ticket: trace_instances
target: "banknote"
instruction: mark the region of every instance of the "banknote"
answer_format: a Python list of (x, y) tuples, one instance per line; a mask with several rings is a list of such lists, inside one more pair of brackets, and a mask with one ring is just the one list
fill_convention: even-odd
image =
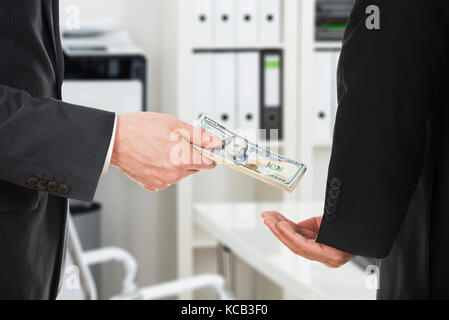
[(226, 127), (206, 114), (202, 114), (196, 122), (195, 125), (204, 129), (221, 138), (223, 142), (221, 147), (213, 149), (208, 149), (195, 146), (206, 157), (235, 169), (273, 186), (280, 188), (289, 192), (293, 191), (303, 176), (306, 170), (306, 166), (302, 163), (284, 157), (268, 150), (249, 140), (235, 131)]

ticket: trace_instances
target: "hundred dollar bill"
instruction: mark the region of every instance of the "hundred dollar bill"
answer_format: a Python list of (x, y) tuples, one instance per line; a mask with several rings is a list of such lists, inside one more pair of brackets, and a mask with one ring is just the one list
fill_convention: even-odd
[(219, 163), (222, 163), (239, 171), (271, 185), (280, 188), (289, 192), (293, 191), (303, 176), (306, 170), (306, 166), (300, 162), (289, 159), (263, 148), (247, 139), (231, 129), (227, 128), (217, 121), (205, 114), (201, 114), (195, 125), (206, 130), (222, 139), (223, 143), (221, 147), (213, 149), (208, 149), (195, 146), (205, 156)]

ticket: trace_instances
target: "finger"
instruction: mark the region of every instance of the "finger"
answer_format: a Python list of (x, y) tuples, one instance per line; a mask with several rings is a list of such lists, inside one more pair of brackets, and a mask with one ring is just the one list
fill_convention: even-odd
[(203, 128), (195, 127), (185, 122), (180, 121), (183, 130), (180, 130), (179, 133), (181, 135), (188, 141), (198, 146), (205, 148), (216, 148), (222, 146), (222, 140), (218, 137), (212, 134)]
[[(310, 223), (308, 222), (310, 219), (304, 221), (297, 224), (290, 220), (280, 213), (276, 211), (267, 211), (262, 214), (262, 216), (267, 217), (271, 217), (275, 219), (279, 222), (286, 222), (292, 226), (292, 227), (295, 231), (296, 232), (301, 234), (307, 238), (311, 238), (315, 239), (316, 235), (318, 231), (309, 226)], [(305, 222), (307, 222), (305, 227), (301, 227), (301, 225)], [(313, 220), (313, 225), (315, 225), (315, 223)]]
[(199, 151), (192, 147), (190, 147), (191, 157), (191, 162), (189, 166), (188, 164), (188, 169), (199, 170), (207, 170), (212, 169), (216, 167), (216, 163), (212, 160), (208, 158), (203, 155)]
[[(161, 181), (157, 179), (152, 177), (147, 179), (143, 179), (142, 177), (138, 176), (132, 176), (130, 175), (125, 171), (121, 169), (119, 170), (128, 178), (132, 180), (140, 186), (145, 189), (151, 192), (155, 192), (157, 191), (166, 189), (168, 186)], [(147, 182), (151, 179), (151, 185)]]
[(287, 240), (280, 231), (277, 226), (279, 222), (276, 219), (272, 218), (266, 218), (264, 221), (265, 224), (278, 239), (286, 246), (292, 251), (296, 254), (300, 254), (297, 250), (294, 245), (293, 245)]
[[(264, 220), (265, 223), (280, 241), (290, 249), (294, 253), (312, 261), (317, 261), (322, 263), (329, 267), (337, 267), (352, 259), (354, 256), (348, 254), (346, 259), (341, 260), (341, 253), (339, 250), (326, 246), (321, 245), (313, 240), (304, 238), (301, 234), (296, 233), (291, 225), (286, 222), (282, 222), (276, 223), (277, 220), (269, 217)], [(343, 261), (337, 263), (334, 261)]]
[(159, 191), (159, 190), (151, 186), (148, 186), (140, 184), (142, 188), (146, 189), (146, 190), (151, 192), (155, 192)]
[(157, 184), (153, 184), (151, 185), (142, 183), (138, 183), (141, 187), (149, 191), (154, 192), (161, 191), (166, 189), (171, 185), (167, 184), (162, 184), (164, 183)]
[(310, 239), (315, 240), (317, 236), (317, 231), (306, 228), (301, 227), (297, 225), (295, 228), (295, 231), (303, 236), (307, 239)]
[(318, 232), (320, 225), (321, 220), (317, 221), (317, 218), (319, 217), (314, 217), (300, 222), (296, 225), (301, 229), (304, 230), (310, 230), (315, 232), (316, 233)]
[(262, 216), (264, 219), (269, 217), (275, 219), (279, 222), (283, 221), (288, 222), (296, 231), (297, 226), (294, 222), (288, 219), (283, 215), (280, 213), (276, 211), (266, 211), (262, 213)]
[[(276, 220), (268, 218), (264, 221), (265, 223), (270, 229), (277, 238), (289, 249), (295, 254), (296, 254), (310, 260), (316, 260), (305, 253), (301, 246), (299, 246), (294, 242), (290, 240), (286, 237), (283, 235), (278, 226), (280, 224), (276, 222)], [(285, 222), (281, 222), (286, 224), (288, 224)]]
[(289, 245), (288, 246), (290, 249), (295, 248), (292, 251), (296, 253), (299, 252), (300, 255), (311, 260), (319, 261), (325, 264), (329, 258), (327, 252), (317, 243), (314, 240), (305, 238), (304, 236), (296, 232), (289, 224), (284, 222), (280, 222), (277, 226), (282, 236)]
[[(170, 153), (170, 165), (178, 168), (183, 170), (192, 169), (196, 170), (211, 169), (215, 168), (216, 165), (215, 162), (202, 155), (202, 153), (195, 148), (188, 142), (184, 138), (180, 138), (183, 140), (176, 145), (176, 149), (173, 149)], [(170, 169), (170, 166), (167, 166), (167, 169)]]
[(276, 226), (278, 222), (276, 219), (269, 217), (268, 217), (264, 219), (264, 223), (277, 238), (281, 235), (279, 231), (277, 230)]
[(194, 174), (199, 172), (201, 170), (188, 169), (190, 170), (184, 171), (186, 172), (182, 174), (182, 178), (180, 179), (184, 179)]
[(317, 226), (315, 218), (311, 218), (301, 222), (297, 224), (290, 220), (280, 213), (276, 211), (267, 211), (269, 212), (264, 212), (263, 215), (268, 216), (270, 216), (276, 219), (280, 222), (284, 221), (285, 222), (289, 223), (295, 231), (296, 232), (301, 234), (307, 238), (315, 239), (318, 231), (319, 230), (319, 226)]
[(162, 190), (166, 189), (168, 185), (162, 181), (156, 178), (152, 177), (148, 177), (145, 179), (138, 178), (137, 182), (140, 185), (144, 188), (148, 190), (152, 189), (156, 191)]

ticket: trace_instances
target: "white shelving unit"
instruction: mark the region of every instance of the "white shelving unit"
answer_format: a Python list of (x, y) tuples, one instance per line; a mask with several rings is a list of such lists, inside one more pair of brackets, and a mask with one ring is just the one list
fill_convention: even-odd
[[(191, 120), (193, 112), (192, 99), (192, 59), (194, 50), (232, 50), (249, 49), (253, 50), (278, 49), (283, 51), (283, 62), (284, 70), (283, 113), (284, 139), (276, 145), (280, 153), (288, 157), (299, 160), (307, 164), (312, 164), (314, 160), (314, 153), (317, 146), (311, 137), (313, 130), (313, 79), (314, 51), (318, 48), (338, 47), (340, 43), (318, 43), (314, 40), (315, 16), (315, 0), (282, 0), (282, 20), (281, 31), (282, 37), (280, 43), (256, 44), (231, 44), (194, 46), (192, 36), (192, 16), (193, 0), (170, 0), (176, 2), (177, 8), (176, 16), (177, 25), (174, 37), (176, 41), (176, 74), (177, 102), (176, 116), (186, 121)], [(206, 233), (194, 224), (193, 212), (196, 202), (242, 201), (281, 201), (314, 200), (314, 167), (309, 165), (308, 171), (297, 190), (291, 195), (257, 182), (227, 168), (219, 168), (211, 172), (203, 172), (181, 182), (177, 187), (177, 263), (178, 277), (183, 278), (195, 274), (194, 256), (198, 251), (215, 248), (216, 244)], [(327, 142), (319, 146), (329, 147)], [(192, 298), (187, 294), (180, 298)]]
[(317, 49), (333, 49), (337, 50), (341, 49), (342, 44), (340, 43), (342, 42), (332, 41), (315, 41), (314, 44), (314, 48)]
[(193, 50), (269, 50), (274, 49), (272, 50), (281, 49), (281, 51), (284, 47), (284, 43), (276, 43), (272, 44), (269, 43), (265, 44), (221, 44), (203, 45), (199, 45), (193, 46)]

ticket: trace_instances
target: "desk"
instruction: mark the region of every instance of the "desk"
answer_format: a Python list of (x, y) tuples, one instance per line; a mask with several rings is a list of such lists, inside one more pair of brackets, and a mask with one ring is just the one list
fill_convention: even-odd
[(366, 288), (367, 276), (361, 268), (351, 262), (338, 269), (330, 269), (319, 263), (309, 261), (294, 254), (277, 239), (262, 222), (261, 213), (266, 210), (276, 210), (283, 213), (287, 217), (296, 222), (314, 216), (322, 214), (322, 203), (198, 203), (195, 207), (195, 219), (196, 223), (210, 233), (213, 238), (231, 249), (233, 253), (246, 263), (296, 297), (319, 299), (374, 299), (376, 292)]

